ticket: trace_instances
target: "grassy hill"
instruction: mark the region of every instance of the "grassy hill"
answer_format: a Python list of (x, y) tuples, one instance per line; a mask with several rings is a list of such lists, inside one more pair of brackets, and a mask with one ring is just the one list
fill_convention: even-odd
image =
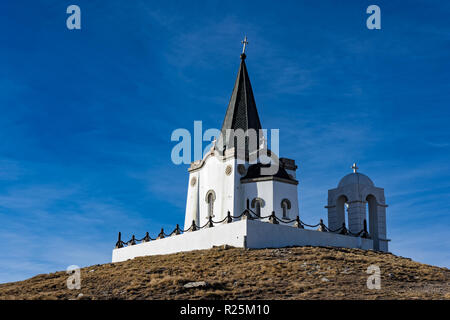
[[(97, 265), (81, 269), (81, 290), (70, 290), (65, 286), (68, 276), (64, 271), (48, 274), (41, 274), (27, 280), (13, 283), (0, 284), (0, 299), (450, 299), (450, 270), (423, 264), (390, 254), (356, 249), (345, 249), (322, 247), (295, 247), (291, 248), (252, 250), (232, 248), (219, 248), (158, 256), (142, 257), (120, 263)], [(381, 290), (369, 290), (366, 284), (369, 276), (366, 272), (368, 266), (373, 264), (378, 265), (381, 271)]]

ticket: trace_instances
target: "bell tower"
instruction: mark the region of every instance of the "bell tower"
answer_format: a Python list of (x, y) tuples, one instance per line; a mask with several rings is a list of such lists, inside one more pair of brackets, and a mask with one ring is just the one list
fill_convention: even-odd
[(356, 234), (364, 229), (364, 220), (368, 226), (369, 237), (373, 240), (373, 249), (379, 251), (388, 251), (388, 240), (386, 237), (386, 209), (384, 189), (376, 187), (369, 177), (359, 172), (355, 162), (352, 167), (353, 172), (343, 177), (340, 181), (337, 187), (328, 191), (328, 205), (324, 208), (328, 208), (328, 224), (330, 229), (339, 229), (348, 219), (348, 228), (351, 233)]

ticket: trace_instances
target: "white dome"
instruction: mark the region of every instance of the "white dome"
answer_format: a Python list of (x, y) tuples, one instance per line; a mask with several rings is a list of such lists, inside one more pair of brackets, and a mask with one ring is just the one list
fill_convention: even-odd
[(354, 184), (365, 185), (369, 186), (374, 187), (374, 184), (371, 179), (367, 176), (363, 174), (359, 173), (350, 173), (341, 179), (338, 185), (338, 188)]

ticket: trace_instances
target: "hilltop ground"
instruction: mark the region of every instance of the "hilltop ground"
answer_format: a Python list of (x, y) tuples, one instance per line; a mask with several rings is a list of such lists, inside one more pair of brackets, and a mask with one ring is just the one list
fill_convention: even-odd
[[(65, 271), (48, 274), (41, 274), (27, 280), (13, 283), (0, 284), (0, 299), (450, 299), (450, 270), (423, 264), (390, 254), (356, 249), (345, 249), (322, 247), (295, 247), (291, 248), (252, 250), (232, 248), (220, 248), (158, 256), (142, 257), (120, 263), (91, 266), (81, 269), (81, 290), (69, 290), (66, 286), (68, 275)], [(367, 285), (367, 267), (374, 264), (379, 266), (381, 273), (381, 290), (368, 290)], [(190, 287), (190, 282), (200, 282)]]

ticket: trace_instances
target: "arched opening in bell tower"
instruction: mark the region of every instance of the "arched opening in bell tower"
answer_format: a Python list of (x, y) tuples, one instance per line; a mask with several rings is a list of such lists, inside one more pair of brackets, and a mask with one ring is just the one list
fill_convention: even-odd
[[(366, 218), (368, 231), (373, 241), (373, 245), (374, 245), (373, 249), (375, 250), (379, 250), (379, 245), (378, 241), (379, 237), (378, 230), (378, 222), (377, 205), (377, 201), (374, 195), (368, 195), (366, 198), (367, 205), (366, 206), (366, 211), (368, 214), (366, 214)], [(368, 219), (367, 220), (367, 215), (368, 215)]]
[(336, 225), (339, 229), (345, 221), (347, 227), (347, 229), (349, 225), (348, 216), (346, 213), (348, 206), (348, 198), (344, 195), (342, 195), (337, 199), (336, 204)]

